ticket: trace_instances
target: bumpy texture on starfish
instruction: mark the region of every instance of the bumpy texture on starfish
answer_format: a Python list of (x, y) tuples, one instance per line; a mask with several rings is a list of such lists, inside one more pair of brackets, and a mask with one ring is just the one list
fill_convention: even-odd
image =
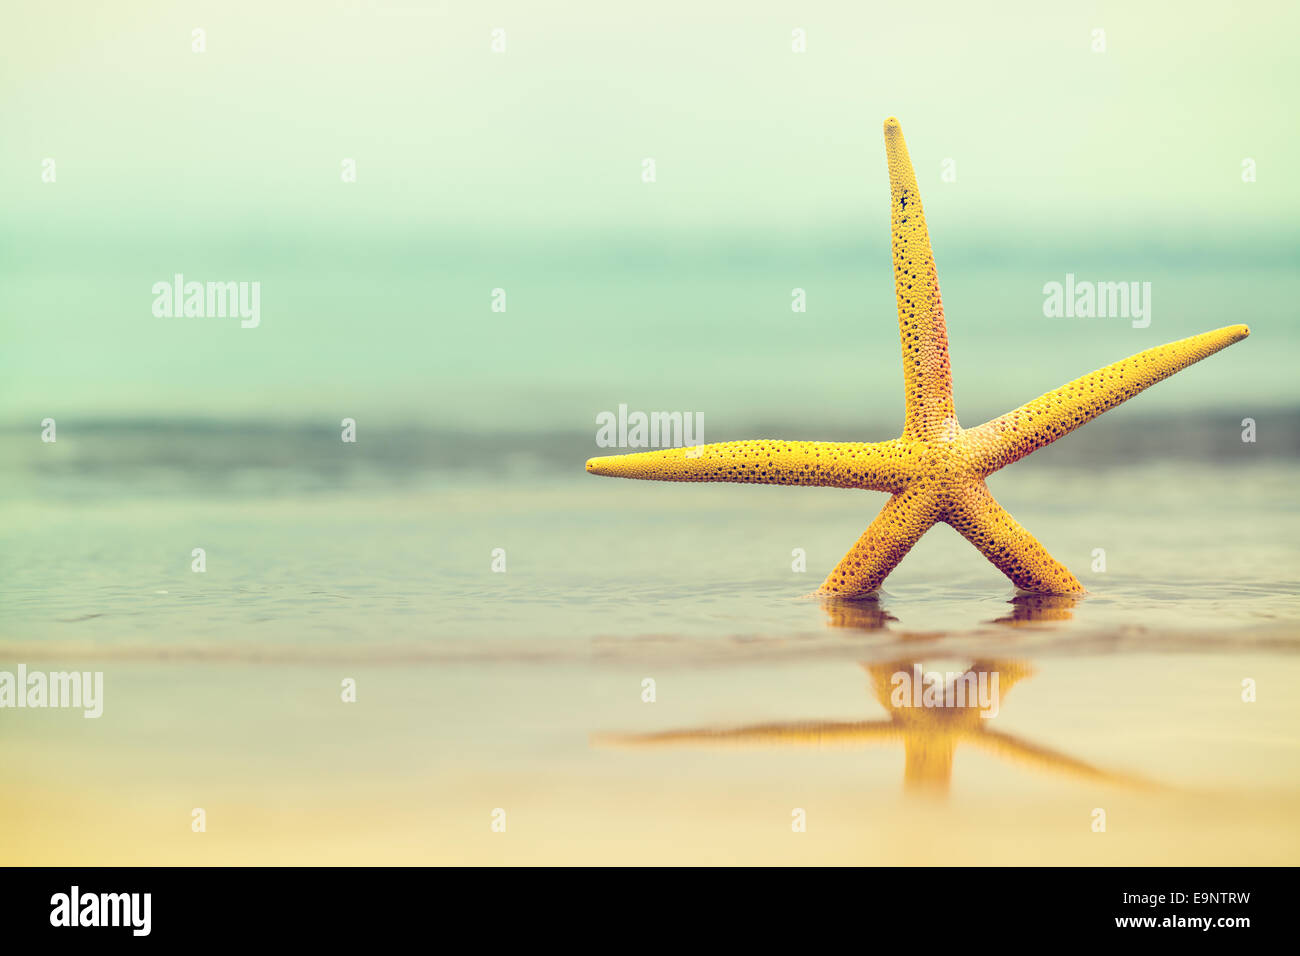
[(586, 466), (589, 473), (618, 477), (679, 481), (720, 481), (846, 487), (891, 492), (891, 498), (854, 547), (822, 584), (819, 594), (854, 598), (874, 592), (928, 528), (941, 521), (957, 529), (1021, 590), (1051, 593), (1083, 592), (1082, 584), (996, 502), (983, 481), (988, 475), (1050, 443), (1160, 381), (1249, 335), (1247, 325), (1229, 326), (1150, 349), (1086, 375), (1015, 410), (972, 429), (961, 429), (954, 410), (946, 329), (935, 264), (915, 176), (898, 120), (892, 117), (883, 124), (892, 194), (891, 213), (894, 268), (906, 396), (905, 423), (901, 438), (877, 443), (803, 442), (752, 440), (589, 459)]

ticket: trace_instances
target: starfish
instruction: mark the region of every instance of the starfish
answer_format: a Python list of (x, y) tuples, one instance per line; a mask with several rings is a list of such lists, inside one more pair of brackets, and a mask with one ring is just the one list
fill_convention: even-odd
[(929, 527), (944, 521), (966, 538), (1022, 591), (1061, 594), (1084, 592), (1080, 581), (994, 500), (984, 481), (990, 474), (1051, 443), (1171, 375), (1248, 336), (1247, 325), (1229, 326), (1146, 350), (1084, 376), (976, 428), (962, 429), (955, 414), (946, 328), (934, 259), (915, 176), (899, 122), (892, 116), (883, 124), (891, 187), (891, 226), (895, 283), (906, 396), (905, 424), (900, 438), (874, 443), (770, 440), (737, 441), (589, 459), (588, 473), (617, 477), (674, 481), (717, 481), (858, 488), (892, 493), (890, 500), (816, 593), (831, 597), (852, 598), (872, 595)]
[[(894, 673), (913, 673), (913, 660), (883, 664), (861, 664), (869, 676), (873, 694), (888, 713), (888, 719), (872, 721), (812, 721), (764, 724), (722, 729), (706, 728), (633, 735), (596, 735), (592, 742), (599, 746), (626, 747), (680, 746), (731, 747), (757, 746), (826, 749), (861, 749), (873, 744), (901, 741), (905, 752), (904, 788), (908, 793), (946, 794), (950, 788), (954, 755), (959, 742), (1024, 764), (1078, 778), (1140, 789), (1159, 788), (1156, 784), (1136, 776), (1104, 770), (1059, 752), (990, 728), (991, 721), (973, 700), (962, 706), (919, 707), (895, 701)], [(985, 687), (996, 687), (990, 702), (999, 710), (1003, 698), (1018, 681), (1033, 674), (1028, 665), (1017, 661), (975, 661), (966, 671), (946, 684), (944, 693), (958, 682), (978, 688), (981, 675), (998, 674), (998, 684), (985, 676)]]

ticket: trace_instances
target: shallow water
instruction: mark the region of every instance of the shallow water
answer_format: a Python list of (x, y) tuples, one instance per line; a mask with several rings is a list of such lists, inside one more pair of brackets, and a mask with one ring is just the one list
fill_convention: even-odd
[[(103, 670), (105, 715), (89, 721), (76, 711), (5, 710), (0, 755), (6, 770), (4, 863), (388, 862), (1296, 863), (1300, 857), (1295, 811), (1300, 804), (1300, 704), (1289, 691), (1300, 671), (1294, 489), (1300, 470), (1285, 461), (1209, 466), (1170, 461), (1096, 469), (1022, 464), (992, 479), (991, 489), (1090, 589), (1083, 599), (1016, 598), (1005, 580), (951, 530), (934, 528), (888, 581), (880, 601), (830, 605), (806, 597), (865, 527), (885, 496), (838, 490), (607, 481), (535, 464), (495, 478), (412, 464), (356, 474), (286, 469), (218, 474), (211, 469), (87, 467), (94, 456), (61, 441), (62, 466), (11, 446), (0, 669)], [(950, 675), (972, 668), (1002, 677), (997, 716), (892, 707), (878, 680), (917, 664)], [(207, 810), (207, 833), (190, 832), (191, 808)], [(342, 679), (357, 680), (357, 703), (340, 702)], [(493, 809), (507, 811), (507, 833), (490, 831)], [(193, 547), (206, 549), (206, 572), (190, 571)], [(807, 812), (807, 833), (790, 832), (794, 809)], [(493, 548), (506, 549), (506, 573), (491, 571)], [(793, 549), (805, 549), (807, 572), (791, 571)], [(655, 703), (642, 702), (644, 679), (655, 681)], [(1245, 679), (1256, 682), (1257, 700), (1242, 702)], [(1106, 832), (1092, 832), (1096, 809), (1106, 811)]]

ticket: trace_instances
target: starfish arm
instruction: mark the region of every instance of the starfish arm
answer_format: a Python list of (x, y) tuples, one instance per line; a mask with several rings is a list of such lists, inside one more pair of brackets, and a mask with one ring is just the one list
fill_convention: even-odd
[(910, 660), (871, 663), (861, 662), (859, 666), (866, 671), (872, 691), (878, 702), (888, 712), (892, 712), (896, 709), (891, 702), (894, 686), (893, 679), (895, 674), (901, 672), (911, 674), (915, 661)]
[(779, 747), (825, 749), (854, 749), (899, 738), (902, 731), (891, 721), (859, 722), (810, 721), (791, 723), (774, 723), (726, 729), (705, 728), (632, 735), (595, 735), (592, 742), (598, 746), (619, 747), (692, 746), (709, 748), (728, 747)]
[(1022, 680), (1032, 677), (1035, 672), (1031, 664), (1026, 661), (1011, 659), (975, 660), (966, 672), (978, 676), (981, 672), (996, 673), (999, 677), (999, 692), (998, 703), (1000, 708), (1013, 687)]
[(999, 504), (981, 481), (973, 486), (956, 507), (950, 510), (944, 520), (969, 541), (1019, 588), (1028, 591), (1056, 594), (1078, 593), (1084, 591), (1083, 586), (1068, 569), (1053, 558), (1042, 545)]
[(896, 295), (903, 358), (906, 399), (904, 437), (915, 439), (945, 435), (955, 422), (948, 342), (936, 268), (915, 174), (899, 122), (891, 116), (885, 123), (884, 130), (891, 188), (891, 229)]
[(1160, 789), (1159, 785), (1136, 775), (1104, 770), (1049, 748), (1022, 740), (1012, 735), (989, 729), (965, 736), (963, 740), (989, 752), (1035, 768), (1057, 772), (1063, 775), (1141, 789)]
[(977, 447), (976, 467), (985, 476), (1058, 439), (1151, 386), (1249, 335), (1249, 327), (1236, 324), (1146, 350), (1093, 372), (1040, 397), (1015, 410), (967, 431), (965, 435)]
[(677, 448), (589, 459), (585, 467), (589, 473), (613, 477), (673, 481), (720, 481), (769, 484), (847, 487), (893, 492), (904, 488), (913, 475), (907, 450), (897, 440), (875, 443), (801, 442), (762, 439), (708, 444), (691, 448)]
[(934, 505), (930, 498), (912, 490), (893, 495), (858, 541), (822, 584), (818, 593), (843, 598), (860, 597), (874, 592), (937, 518)]

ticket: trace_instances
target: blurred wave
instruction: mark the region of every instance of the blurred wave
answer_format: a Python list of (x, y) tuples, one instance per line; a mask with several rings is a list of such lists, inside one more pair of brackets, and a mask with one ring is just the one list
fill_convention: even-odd
[[(56, 444), (42, 444), (37, 427), (0, 429), (0, 474), (7, 474), (11, 489), (28, 485), (47, 493), (105, 494), (219, 491), (291, 494), (377, 483), (403, 486), (442, 475), (468, 477), (478, 472), (504, 478), (532, 474), (579, 475), (587, 457), (607, 451), (595, 445), (595, 432), (487, 430), (419, 426), (375, 428), (361, 424), (358, 443), (343, 443), (339, 428), (328, 424), (153, 420), (79, 422), (61, 427)], [(1150, 416), (1109, 415), (1103, 424), (1091, 424), (1033, 456), (1034, 467), (1099, 467), (1181, 461), (1243, 467), (1259, 461), (1293, 459), (1300, 455), (1300, 408), (1255, 412), (1259, 441), (1243, 443), (1239, 418), (1221, 410)], [(795, 423), (761, 422), (728, 433), (708, 435), (709, 442), (761, 436), (850, 441), (883, 440), (897, 433), (897, 426), (881, 421), (871, 428), (818, 427)]]

